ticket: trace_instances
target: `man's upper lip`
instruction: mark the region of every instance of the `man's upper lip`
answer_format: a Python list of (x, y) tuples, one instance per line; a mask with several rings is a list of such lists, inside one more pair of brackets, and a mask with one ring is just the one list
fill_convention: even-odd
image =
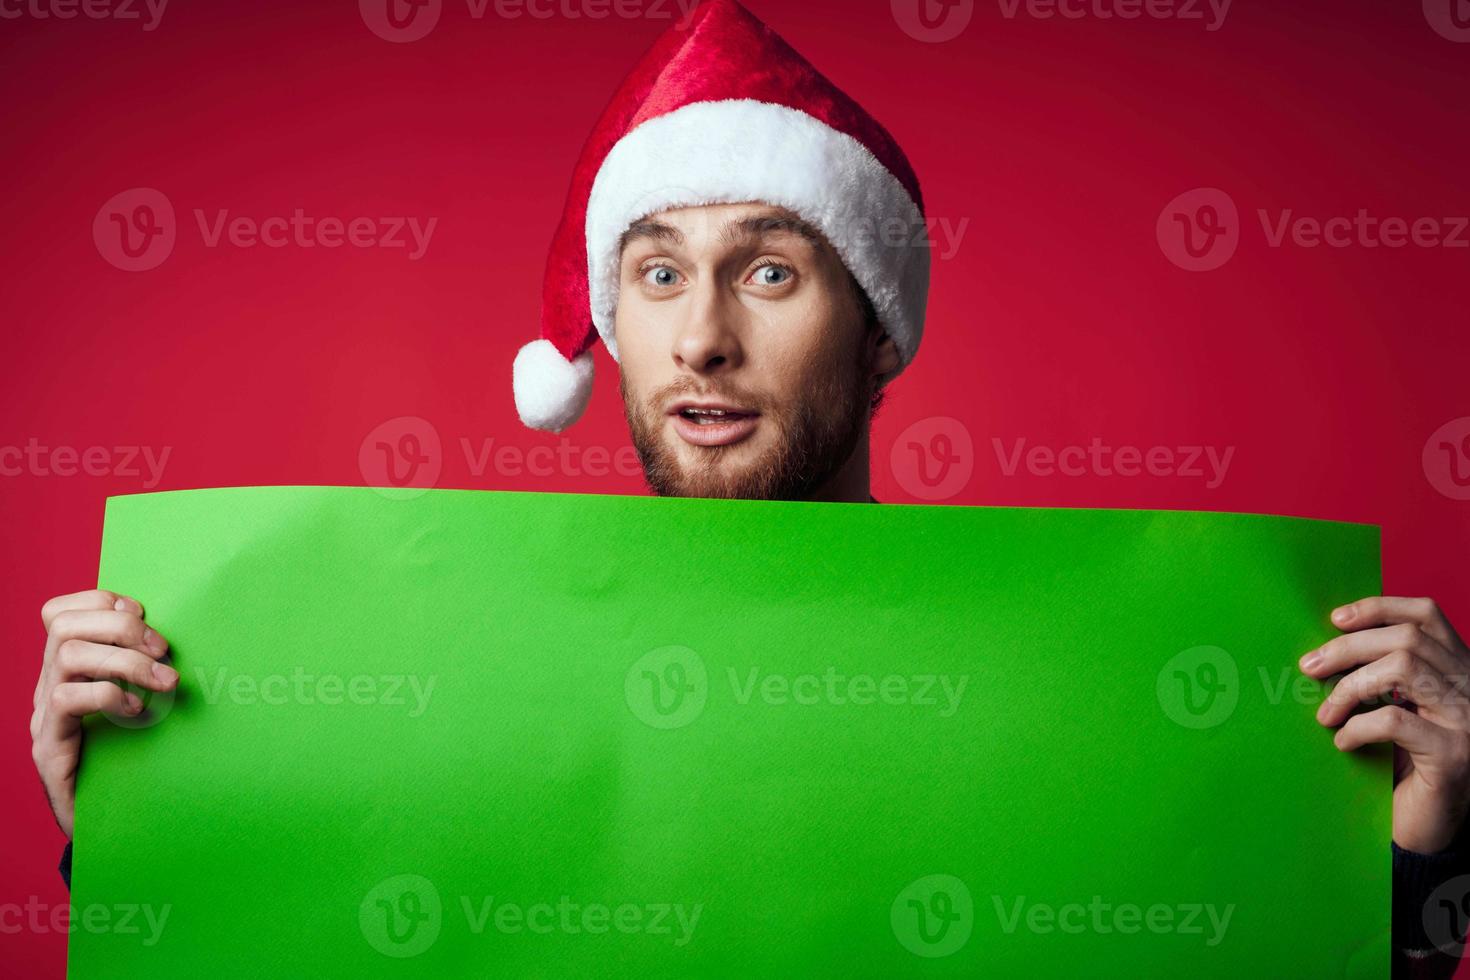
[(712, 401), (700, 401), (688, 399), (676, 401), (669, 409), (669, 414), (678, 414), (687, 409), (722, 410), (733, 414), (752, 415), (759, 414), (751, 410), (743, 408), (727, 403)]

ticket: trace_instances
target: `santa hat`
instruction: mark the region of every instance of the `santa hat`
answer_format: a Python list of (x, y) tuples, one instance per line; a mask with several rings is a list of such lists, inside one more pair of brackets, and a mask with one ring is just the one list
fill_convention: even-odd
[(822, 231), (872, 303), (881, 324), (894, 342), (901, 362), (884, 380), (897, 375), (914, 357), (922, 332), (929, 280), (929, 249), (923, 242), (923, 205), (917, 177), (896, 142), (877, 121), (735, 0), (708, 0), (682, 25), (664, 33), (619, 87), (582, 149), (547, 262), (542, 297), (541, 338), (521, 348), (513, 364), (513, 385), (518, 414), (529, 427), (559, 432), (581, 417), (592, 392), (592, 346), (599, 336), (616, 362), (613, 322), (618, 296), (619, 240), (628, 226), (666, 208), (760, 201), (792, 211)]

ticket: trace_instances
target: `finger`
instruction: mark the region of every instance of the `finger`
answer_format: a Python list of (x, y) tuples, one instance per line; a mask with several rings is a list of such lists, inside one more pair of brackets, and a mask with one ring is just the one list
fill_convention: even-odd
[(119, 610), (91, 609), (64, 609), (53, 616), (43, 659), (42, 669), (33, 696), (33, 706), (40, 708), (49, 688), (55, 684), (54, 667), (56, 652), (63, 643), (75, 639), (133, 648), (155, 659), (162, 657), (167, 651), (167, 641), (143, 622), (139, 615)]
[(1340, 635), (1304, 655), (1298, 663), (1305, 673), (1321, 678), (1346, 671), (1399, 651), (1406, 651), (1420, 658), (1462, 688), (1470, 683), (1464, 663), (1416, 624), (1403, 623)]
[(77, 639), (135, 649), (157, 659), (167, 651), (167, 642), (157, 631), (146, 625), (138, 615), (114, 610), (68, 610), (58, 614), (53, 621), (51, 636), (58, 645), (72, 639)]
[(53, 597), (44, 603), (41, 612), (43, 622), (46, 632), (50, 632), (55, 618), (60, 612), (72, 610), (98, 610), (111, 609), (120, 611), (131, 612), (141, 617), (144, 611), (142, 605), (134, 598), (106, 590), (95, 589)]
[(131, 649), (72, 639), (62, 644), (57, 651), (56, 672), (59, 682), (89, 679), (125, 680), (150, 690), (163, 691), (172, 689), (178, 681), (178, 674), (173, 668)]
[(41, 610), (43, 625), (48, 635), (47, 643), (43, 652), (43, 661), (33, 693), (33, 707), (38, 711), (51, 679), (51, 668), (55, 650), (59, 641), (50, 635), (57, 617), (64, 612), (85, 611), (116, 610), (119, 604), (123, 604), (124, 610), (131, 610), (133, 605), (137, 607), (136, 611), (141, 614), (142, 608), (136, 601), (107, 590), (93, 589), (53, 597), (44, 603)]
[(1334, 735), (1334, 743), (1340, 750), (1348, 751), (1366, 744), (1389, 742), (1399, 745), (1416, 757), (1441, 755), (1451, 747), (1452, 736), (1449, 731), (1402, 707), (1389, 705), (1351, 717)]
[(1382, 596), (1364, 597), (1332, 611), (1332, 622), (1341, 629), (1353, 630), (1404, 623), (1415, 624), (1450, 650), (1465, 646), (1436, 603), (1428, 597), (1413, 598)]
[(1463, 723), (1466, 713), (1466, 699), (1444, 676), (1424, 661), (1405, 651), (1397, 651), (1347, 674), (1336, 686), (1319, 707), (1316, 718), (1324, 725), (1335, 726), (1345, 721), (1356, 706), (1366, 700), (1395, 691), (1415, 704), (1433, 708)]
[(131, 716), (140, 713), (144, 704), (138, 696), (109, 681), (62, 682), (54, 687), (48, 701), (48, 708), (43, 728), (47, 736), (58, 741), (67, 740), (81, 729), (81, 719), (88, 714), (105, 711)]

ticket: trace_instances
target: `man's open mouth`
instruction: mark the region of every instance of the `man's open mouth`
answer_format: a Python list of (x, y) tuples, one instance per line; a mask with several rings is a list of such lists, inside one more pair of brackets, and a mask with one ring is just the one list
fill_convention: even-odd
[(674, 430), (689, 444), (701, 446), (717, 446), (728, 445), (741, 441), (753, 433), (758, 425), (759, 413), (739, 406), (715, 404), (702, 404), (685, 401), (671, 406), (669, 413), (675, 420)]
[(701, 425), (733, 421), (752, 416), (755, 413), (746, 413), (716, 409), (686, 408), (681, 410), (678, 414)]

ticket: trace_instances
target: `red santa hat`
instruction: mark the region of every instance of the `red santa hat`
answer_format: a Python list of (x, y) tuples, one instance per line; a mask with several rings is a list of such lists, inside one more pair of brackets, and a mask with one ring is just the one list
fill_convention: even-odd
[(592, 346), (599, 336), (616, 362), (613, 322), (618, 296), (619, 238), (637, 220), (669, 208), (759, 201), (791, 210), (822, 232), (865, 292), (900, 355), (899, 373), (915, 356), (922, 332), (929, 280), (929, 247), (922, 245), (923, 203), (917, 177), (896, 142), (876, 120), (735, 0), (708, 0), (682, 25), (664, 33), (619, 87), (582, 149), (547, 262), (543, 286), (541, 338), (521, 348), (513, 364), (513, 385), (518, 414), (527, 426), (559, 433), (582, 416), (592, 392)]

